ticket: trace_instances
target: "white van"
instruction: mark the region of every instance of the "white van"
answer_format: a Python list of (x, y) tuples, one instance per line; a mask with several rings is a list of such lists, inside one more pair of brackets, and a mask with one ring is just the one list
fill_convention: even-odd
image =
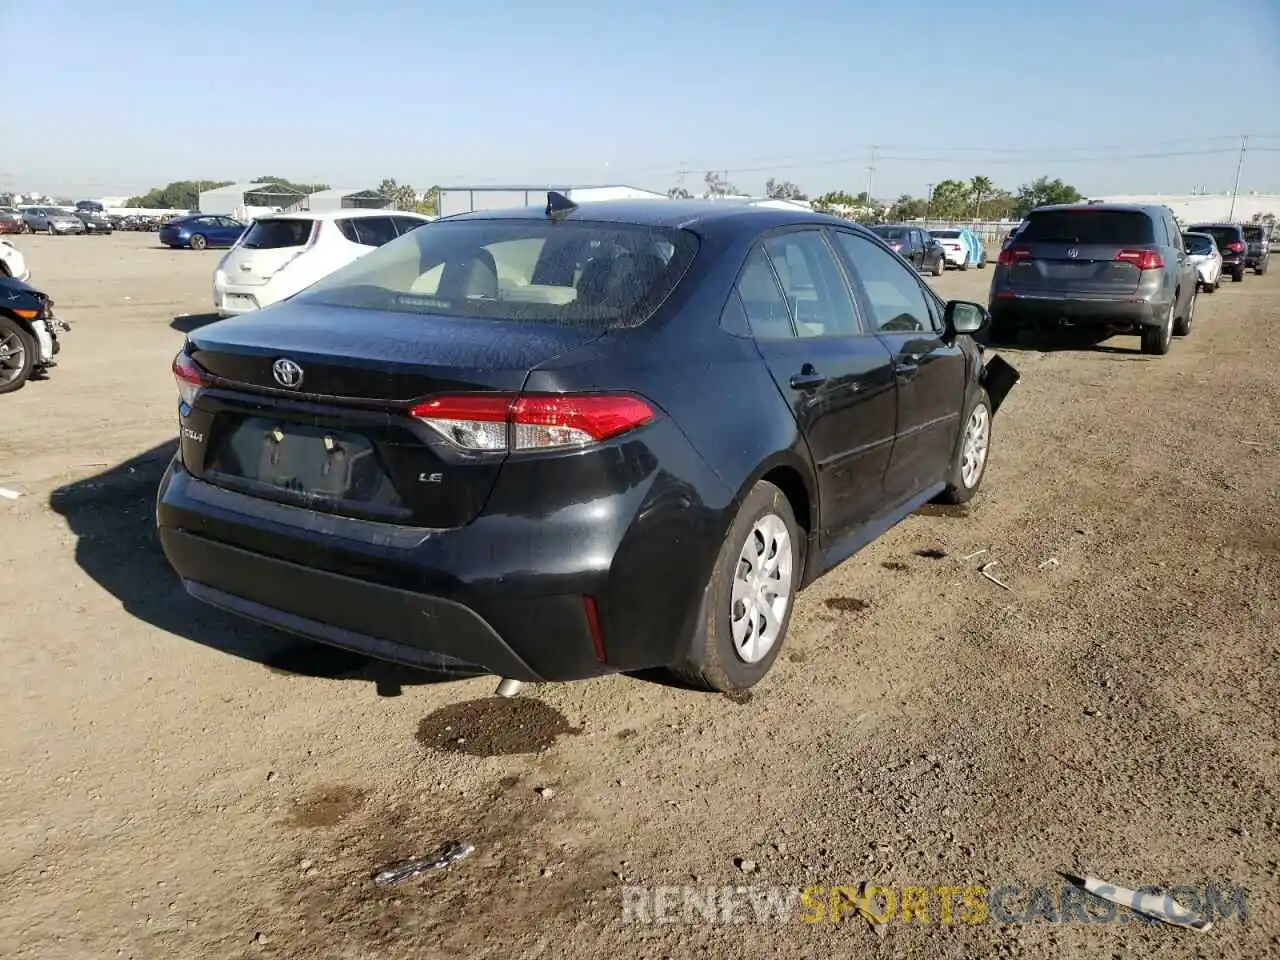
[(354, 208), (323, 212), (300, 212), (275, 214), (257, 218), (219, 263), (214, 274), (213, 293), (214, 307), (219, 316), (226, 317), (248, 313), (287, 298), (388, 241), (430, 222), (433, 218), (414, 213)]

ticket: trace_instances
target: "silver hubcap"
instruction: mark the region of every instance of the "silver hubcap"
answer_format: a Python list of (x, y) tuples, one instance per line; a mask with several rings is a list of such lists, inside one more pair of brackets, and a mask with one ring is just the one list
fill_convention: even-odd
[(972, 489), (980, 479), (986, 462), (989, 444), (989, 433), (990, 417), (985, 405), (979, 404), (972, 412), (965, 429), (962, 449), (961, 470), (961, 479), (967, 489)]
[(21, 338), (14, 332), (0, 340), (0, 383), (9, 383), (19, 375), (24, 366), (25, 354), (25, 348)]
[(737, 655), (743, 661), (752, 665), (762, 660), (777, 643), (790, 599), (793, 579), (793, 547), (786, 523), (775, 514), (767, 514), (755, 523), (742, 548), (735, 570), (731, 598), (731, 630)]

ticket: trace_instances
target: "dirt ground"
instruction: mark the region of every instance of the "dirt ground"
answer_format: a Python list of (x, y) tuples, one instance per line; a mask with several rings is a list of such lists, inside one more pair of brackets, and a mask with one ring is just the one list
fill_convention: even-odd
[[(0, 503), (0, 698), (8, 718), (0, 745), (0, 941), (11, 958), (335, 957), (824, 958), (839, 956), (1261, 957), (1280, 954), (1280, 597), (1280, 275), (1254, 276), (1202, 298), (1194, 330), (1163, 359), (1140, 356), (1136, 338), (1115, 338), (1097, 349), (1004, 349), (1024, 376), (998, 417), (985, 490), (967, 510), (924, 510), (801, 595), (785, 652), (769, 678), (741, 703), (627, 677), (529, 689), (516, 701), (495, 701), (492, 678), (450, 679), (388, 667), (240, 622), (188, 600), (164, 562), (153, 534), (153, 494), (177, 428), (170, 359), (208, 304), (216, 253), (168, 252), (147, 234), (16, 240), (72, 328), (53, 376), (0, 400), (0, 485), (22, 495)], [(1247, 910), (1201, 934), (1118, 915), (1113, 923), (961, 921), (870, 924), (855, 911), (838, 923), (759, 923), (749, 907), (728, 924), (675, 913), (675, 923), (623, 922), (623, 886), (791, 888), (857, 884), (1059, 888), (1063, 871), (1127, 885), (1247, 887)], [(387, 888), (370, 881), (375, 868), (457, 838), (477, 851), (449, 869)], [(986, 300), (987, 270), (930, 279), (944, 295)], [(987, 560), (1008, 590), (978, 574)]]

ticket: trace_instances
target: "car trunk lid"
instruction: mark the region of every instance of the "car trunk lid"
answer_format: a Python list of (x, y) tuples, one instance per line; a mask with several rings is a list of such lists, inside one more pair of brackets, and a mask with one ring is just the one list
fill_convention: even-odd
[(324, 512), (431, 528), (451, 528), (469, 523), (484, 505), (507, 454), (506, 449), (476, 450), (458, 446), (409, 411), (414, 401), (442, 395), (517, 394), (534, 367), (602, 335), (598, 330), (526, 323), (495, 324), (472, 320), (286, 303), (267, 311), (210, 325), (188, 337), (188, 356), (205, 374), (205, 385), (183, 411), (182, 459), (192, 474), (231, 490)]

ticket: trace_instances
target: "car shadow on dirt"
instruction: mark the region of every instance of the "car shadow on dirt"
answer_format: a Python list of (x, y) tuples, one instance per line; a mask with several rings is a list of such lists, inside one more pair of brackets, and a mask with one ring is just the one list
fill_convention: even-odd
[(181, 333), (186, 334), (221, 319), (217, 313), (183, 314), (173, 317), (170, 323), (171, 329)]
[(329, 679), (357, 680), (373, 683), (381, 696), (398, 696), (402, 687), (461, 679), (466, 675), (411, 669), (290, 635), (219, 611), (189, 597), (162, 553), (155, 527), (154, 504), (159, 482), (176, 449), (176, 439), (160, 445), (110, 469), (53, 490), (49, 502), (52, 509), (64, 518), (76, 538), (75, 561), (93, 580), (119, 600), (128, 613), (167, 632), (238, 657), (254, 661), (275, 672)]
[(1093, 331), (1086, 328), (1065, 328), (1061, 329), (1028, 329), (1017, 332), (1013, 337), (993, 337), (990, 331), (984, 331), (979, 339), (983, 346), (993, 349), (1021, 350), (1048, 353), (1064, 351), (1080, 351), (1113, 355), (1130, 360), (1148, 361), (1152, 358), (1142, 354), (1141, 347), (1136, 338), (1134, 347), (1127, 347), (1105, 342), (1120, 334)]

